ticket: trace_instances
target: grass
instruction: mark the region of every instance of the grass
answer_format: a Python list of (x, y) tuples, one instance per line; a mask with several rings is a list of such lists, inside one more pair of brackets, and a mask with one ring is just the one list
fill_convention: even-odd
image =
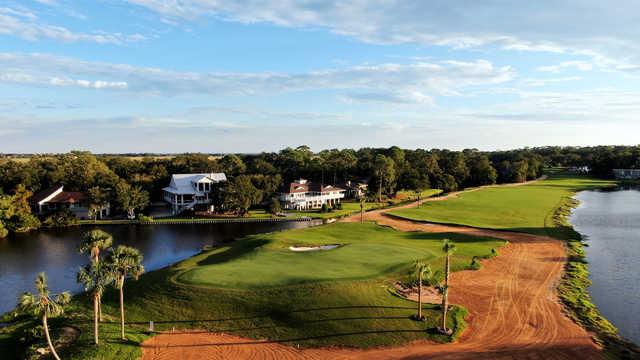
[[(100, 348), (91, 345), (91, 305), (85, 296), (75, 297), (72, 318), (60, 320), (58, 325), (72, 324), (80, 328), (82, 337), (71, 347), (61, 352), (64, 359), (135, 359), (140, 355), (139, 343), (149, 336), (146, 330), (149, 320), (154, 320), (157, 330), (184, 329), (204, 329), (258, 339), (268, 339), (290, 345), (311, 346), (336, 345), (361, 348), (398, 345), (414, 340), (427, 339), (439, 342), (452, 341), (450, 337), (440, 335), (434, 330), (440, 321), (440, 306), (424, 304), (426, 322), (417, 322), (409, 319), (415, 312), (415, 303), (392, 295), (387, 289), (394, 280), (405, 280), (415, 258), (421, 258), (440, 269), (443, 261), (440, 249), (443, 238), (451, 238), (457, 242), (458, 250), (453, 258), (453, 270), (469, 267), (473, 256), (489, 256), (492, 249), (504, 243), (500, 240), (450, 234), (405, 233), (370, 223), (337, 223), (320, 227), (251, 236), (203, 253), (167, 268), (145, 274), (138, 282), (128, 282), (125, 288), (128, 322), (127, 341), (118, 340), (117, 295), (113, 290), (105, 294), (103, 309), (109, 317), (101, 326), (103, 339)], [(287, 249), (289, 245), (341, 243), (346, 245), (326, 252), (294, 253)], [(448, 324), (459, 334), (464, 326), (465, 309), (454, 306)], [(0, 330), (0, 340), (9, 333), (14, 329)]]
[(457, 198), (453, 198), (446, 201), (425, 203), (419, 208), (400, 209), (391, 212), (393, 215), (412, 220), (464, 225), (492, 229), (520, 231), (540, 235), (549, 235), (549, 228), (546, 223), (554, 210), (562, 199), (571, 196), (577, 191), (616, 185), (615, 182), (585, 177), (555, 174), (548, 179), (522, 186), (499, 186), (482, 188), (477, 190), (459, 194)]
[[(485, 256), (493, 249), (502, 245), (503, 241), (473, 238), (456, 234), (433, 234), (418, 232), (402, 232), (370, 223), (337, 223), (326, 226), (260, 235), (251, 236), (242, 241), (193, 258), (182, 264), (184, 271), (176, 280), (187, 284), (246, 289), (291, 285), (312, 282), (346, 280), (359, 280), (379, 277), (404, 270), (418, 257), (432, 264), (434, 268), (442, 268), (441, 240), (446, 237), (460, 243), (460, 249), (454, 256), (454, 270), (459, 270), (468, 266), (474, 256)], [(328, 245), (326, 244), (342, 244), (335, 250), (300, 253), (289, 250), (290, 246)]]

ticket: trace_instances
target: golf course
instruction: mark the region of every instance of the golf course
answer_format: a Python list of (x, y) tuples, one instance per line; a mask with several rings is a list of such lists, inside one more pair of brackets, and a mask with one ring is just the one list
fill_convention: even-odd
[[(549, 178), (517, 186), (489, 186), (427, 199), (393, 208), (366, 212), (362, 223), (360, 213), (336, 223), (310, 228), (249, 236), (206, 251), (164, 269), (145, 274), (137, 281), (128, 281), (125, 287), (127, 322), (126, 342), (119, 339), (117, 316), (118, 304), (116, 291), (107, 291), (102, 302), (106, 320), (101, 324), (102, 346), (93, 347), (89, 297), (76, 296), (72, 311), (54, 323), (59, 329), (63, 324), (80, 329), (79, 339), (61, 351), (65, 358), (136, 359), (142, 355), (143, 359), (252, 357), (260, 359), (303, 358), (403, 358), (407, 355), (464, 358), (471, 352), (483, 358), (512, 358), (536, 353), (545, 358), (563, 358), (581, 354), (586, 358), (600, 358), (602, 353), (585, 328), (607, 327), (607, 334), (614, 336), (616, 331), (589, 303), (583, 276), (587, 267), (572, 270), (580, 249), (568, 236), (563, 221), (571, 194), (579, 190), (613, 185), (615, 183), (588, 178), (553, 174)], [(451, 337), (437, 331), (442, 316), (440, 304), (423, 304), (424, 321), (412, 320), (417, 304), (396, 295), (394, 284), (412, 279), (413, 263), (418, 259), (437, 271), (444, 267), (443, 239), (454, 240), (457, 249), (451, 258), (451, 306), (447, 324), (454, 331)], [(479, 270), (472, 270), (474, 259), (483, 259)], [(149, 333), (150, 320), (159, 336)], [(11, 344), (11, 338), (4, 335), (4, 344)], [(571, 306), (571, 298), (583, 308)]]

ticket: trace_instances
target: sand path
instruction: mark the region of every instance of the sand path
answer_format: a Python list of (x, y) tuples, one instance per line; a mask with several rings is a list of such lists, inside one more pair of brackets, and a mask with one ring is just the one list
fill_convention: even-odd
[[(602, 352), (593, 342), (589, 334), (565, 315), (556, 295), (556, 285), (562, 274), (566, 256), (562, 242), (551, 238), (526, 234), (412, 222), (398, 219), (385, 215), (385, 209), (366, 213), (365, 220), (374, 221), (404, 231), (451, 232), (505, 239), (510, 243), (500, 249), (500, 256), (484, 261), (481, 270), (456, 272), (451, 275), (451, 302), (465, 306), (469, 311), (468, 328), (459, 340), (452, 344), (435, 344), (424, 341), (416, 342), (399, 347), (363, 350), (334, 348), (306, 349), (301, 350), (274, 342), (253, 340), (224, 334), (190, 332), (179, 334), (161, 334), (145, 342), (143, 346), (143, 360), (182, 359), (355, 359), (531, 359), (603, 359)], [(360, 215), (356, 215), (342, 221), (360, 221)], [(446, 197), (423, 200), (440, 201)], [(403, 207), (417, 206), (414, 202)]]

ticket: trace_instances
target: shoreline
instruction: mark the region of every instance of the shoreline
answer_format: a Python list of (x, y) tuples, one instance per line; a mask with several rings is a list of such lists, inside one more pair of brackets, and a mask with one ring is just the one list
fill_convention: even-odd
[(640, 355), (640, 347), (636, 344), (623, 338), (620, 334), (616, 326), (603, 316), (597, 306), (593, 301), (588, 289), (591, 284), (589, 277), (590, 272), (584, 247), (588, 246), (584, 241), (583, 235), (575, 230), (569, 219), (574, 209), (580, 205), (580, 201), (574, 198), (577, 194), (585, 190), (580, 190), (561, 200), (552, 213), (552, 220), (556, 227), (563, 230), (567, 237), (563, 239), (566, 243), (567, 260), (564, 273), (558, 288), (559, 297), (570, 316), (575, 322), (589, 331), (594, 332), (596, 341), (604, 347), (606, 351), (619, 358), (629, 358)]

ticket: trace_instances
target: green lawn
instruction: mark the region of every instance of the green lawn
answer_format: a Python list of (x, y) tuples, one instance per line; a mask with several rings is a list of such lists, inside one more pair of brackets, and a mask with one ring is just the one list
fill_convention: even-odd
[[(501, 246), (502, 241), (473, 238), (452, 234), (433, 234), (417, 232), (402, 232), (370, 223), (338, 223), (325, 226), (252, 236), (228, 246), (194, 258), (182, 264), (185, 271), (176, 280), (189, 284), (231, 288), (250, 289), (324, 281), (355, 280), (379, 277), (407, 269), (413, 260), (420, 258), (440, 268), (442, 259), (441, 240), (446, 236), (459, 243), (459, 250), (454, 256), (454, 269), (463, 268), (470, 263), (473, 256), (482, 256), (488, 254), (492, 248)], [(302, 245), (319, 245), (338, 244), (343, 246), (333, 250), (300, 253), (289, 250), (289, 246)]]
[[(117, 309), (117, 294), (111, 291), (105, 294), (103, 309), (107, 316), (107, 323), (102, 324), (103, 343), (98, 349), (91, 344), (91, 305), (85, 297), (76, 297), (72, 318), (54, 323), (54, 328), (62, 324), (71, 324), (80, 328), (81, 336), (78, 342), (61, 354), (64, 359), (135, 359), (140, 355), (139, 343), (149, 336), (146, 332), (149, 320), (154, 320), (157, 330), (194, 328), (229, 333), (245, 337), (269, 339), (291, 345), (310, 346), (336, 345), (358, 347), (397, 345), (422, 338), (445, 343), (451, 339), (434, 331), (440, 320), (439, 305), (424, 305), (426, 322), (417, 322), (409, 319), (415, 312), (415, 303), (397, 297), (388, 290), (393, 281), (406, 279), (415, 259), (422, 258), (438, 269), (442, 267), (441, 240), (450, 237), (458, 243), (458, 250), (453, 258), (453, 270), (469, 267), (473, 256), (489, 256), (492, 249), (504, 244), (499, 240), (442, 233), (438, 234), (406, 233), (369, 223), (336, 223), (319, 227), (251, 236), (203, 253), (167, 268), (145, 274), (138, 282), (129, 281), (125, 288), (128, 326), (127, 341), (118, 340)], [(323, 252), (293, 253), (287, 249), (289, 245), (341, 243), (343, 247)], [(458, 333), (463, 329), (465, 310), (454, 306), (449, 322)], [(14, 330), (10, 327), (0, 331), (0, 345), (13, 346), (15, 339), (7, 338), (7, 332)]]
[(512, 230), (544, 235), (548, 233), (546, 222), (563, 199), (573, 195), (576, 191), (615, 185), (615, 182), (584, 177), (555, 174), (548, 179), (527, 185), (514, 187), (496, 186), (460, 194), (459, 197), (440, 202), (427, 202), (419, 208), (400, 209), (390, 212), (394, 215), (413, 220), (466, 225), (475, 227)]

